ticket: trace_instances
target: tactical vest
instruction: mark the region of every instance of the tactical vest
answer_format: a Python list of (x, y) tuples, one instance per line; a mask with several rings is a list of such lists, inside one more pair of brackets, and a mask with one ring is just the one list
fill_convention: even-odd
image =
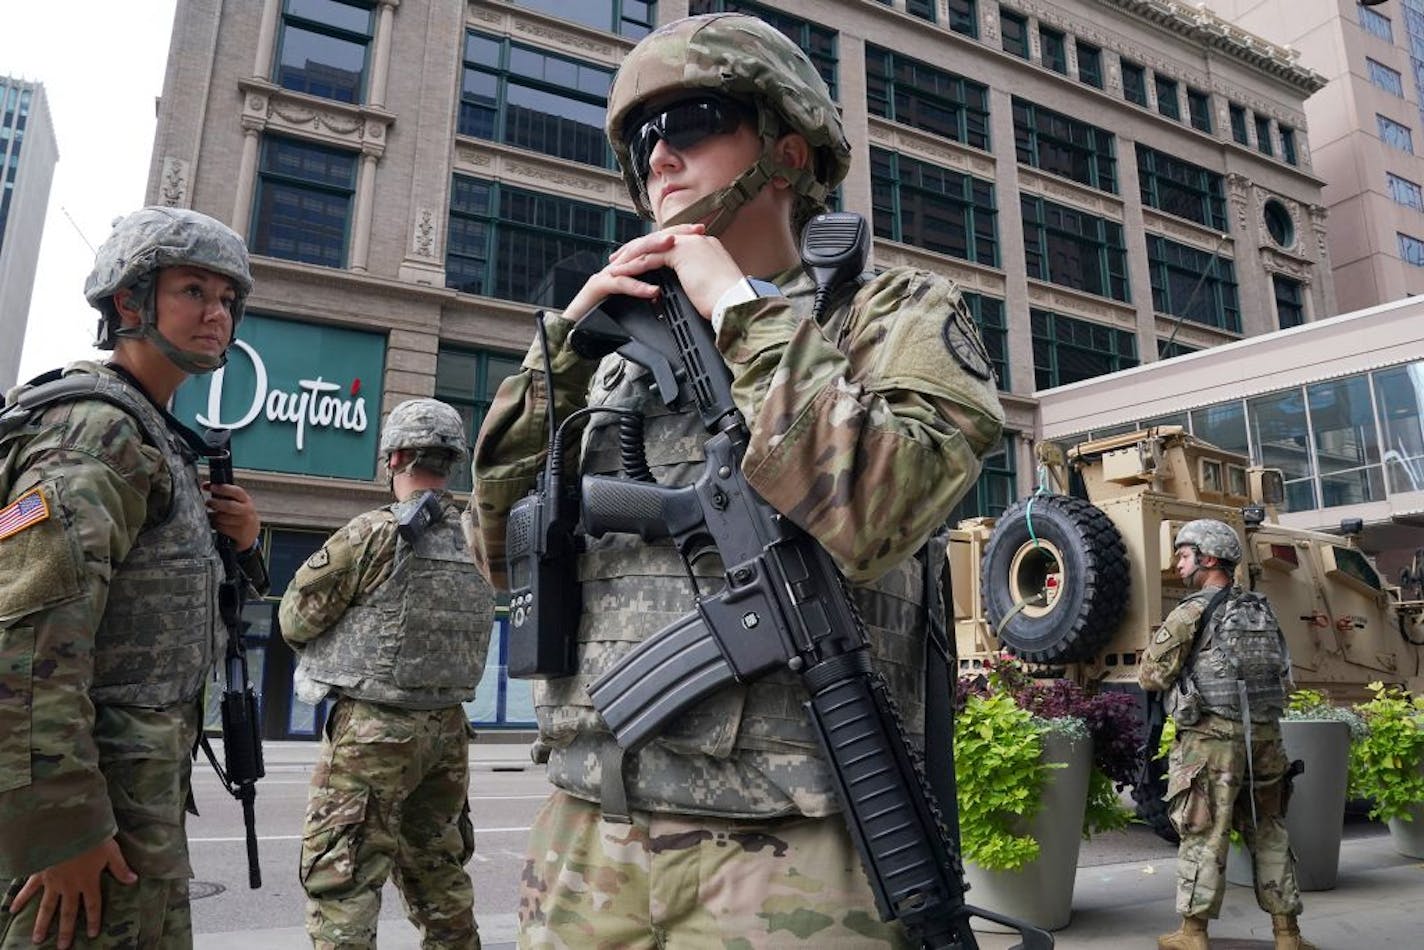
[(95, 634), (93, 679), (88, 693), (95, 704), (163, 707), (196, 699), (225, 645), (226, 631), (217, 612), (218, 586), (224, 570), (211, 538), (211, 527), (195, 464), (197, 455), (144, 395), (118, 377), (106, 374), (72, 373), (55, 382), (34, 387), (20, 394), (18, 412), (34, 413), (55, 402), (96, 398), (119, 406), (139, 424), (148, 443), (159, 450), (172, 483), (171, 505), (159, 520), (152, 511), (124, 561), (114, 566), (109, 582), (105, 610)]
[[(302, 650), (299, 665), (303, 674), (320, 683), (336, 687), (346, 696), (405, 708), (432, 709), (455, 705), (472, 699), (484, 668), (493, 617), (492, 588), (472, 562), (453, 500), (442, 497), (443, 515), (411, 544), (397, 536), (391, 574), (377, 588), (356, 596), (336, 623)], [(405, 506), (419, 503), (414, 499), (385, 506), (398, 519)]]
[(1254, 592), (1234, 590), (1220, 605), (1206, 622), (1204, 640), (1190, 674), (1201, 696), (1204, 711), (1236, 720), (1243, 720), (1243, 687), (1251, 721), (1265, 723), (1279, 720), (1284, 707), (1290, 664), (1285, 642), (1276, 617), (1268, 601)]
[[(728, 687), (704, 698), (670, 724), (649, 749), (629, 758), (656, 761), (656, 766), (629, 765), (626, 784), (629, 804), (634, 808), (665, 807), (675, 798), (675, 810), (706, 814), (757, 815), (776, 809), (771, 800), (803, 802), (809, 789), (816, 800), (833, 801), (830, 776), (802, 704), (809, 698), (795, 674), (777, 671), (749, 685)], [(534, 683), (541, 739), (550, 749), (549, 775), (554, 784), (585, 799), (600, 799), (601, 756), (589, 750), (606, 748), (614, 740), (588, 699), (587, 686), (642, 641), (693, 609), (695, 594), (680, 556), (669, 541), (645, 542), (633, 535), (615, 534), (589, 540), (577, 566), (583, 599), (576, 675)], [(872, 584), (853, 588), (869, 636), (876, 667), (885, 677), (913, 741), (918, 742), (923, 720), (924, 607), (922, 569), (911, 557)], [(657, 397), (646, 369), (615, 355), (604, 358), (591, 384), (588, 405), (633, 409), (643, 414), (647, 462), (657, 482), (669, 486), (691, 485), (701, 473), (707, 433), (696, 410), (673, 413)], [(616, 416), (594, 414), (582, 440), (582, 474), (622, 474)], [(711, 593), (724, 583), (721, 561), (713, 553), (693, 563), (698, 586)], [(807, 320), (815, 292), (811, 280), (800, 274), (781, 289)], [(822, 320), (828, 338), (837, 341), (851, 310), (844, 305)], [(699, 756), (725, 761), (714, 788), (707, 787)]]

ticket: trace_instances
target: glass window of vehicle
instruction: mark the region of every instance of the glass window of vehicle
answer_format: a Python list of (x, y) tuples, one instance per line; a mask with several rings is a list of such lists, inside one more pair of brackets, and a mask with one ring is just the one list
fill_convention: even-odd
[(345, 267), (348, 229), (354, 197), (358, 154), (296, 139), (269, 136), (263, 141), (250, 245), (254, 253), (331, 267)]
[(1233, 141), (1243, 145), (1249, 144), (1249, 140), (1246, 121), (1246, 113), (1243, 107), (1235, 103), (1229, 103), (1229, 115)]
[(1121, 68), (1124, 96), (1126, 100), (1140, 106), (1146, 107), (1148, 103), (1145, 68), (1141, 65), (1125, 59), (1121, 59)]
[(643, 222), (632, 213), (456, 174), (452, 183), (446, 259), (446, 285), (459, 291), (555, 307), (565, 307), (590, 274), (602, 267), (611, 251), (644, 231)]
[(1384, 454), (1391, 492), (1408, 492), (1424, 490), (1424, 360), (1377, 371), (1371, 375), (1382, 427)]
[(1135, 334), (1121, 329), (1040, 309), (1030, 309), (1036, 388), (1040, 390), (1096, 377), (1138, 365)]
[(999, 447), (985, 456), (981, 462), (980, 475), (970, 490), (953, 510), (949, 518), (950, 525), (972, 517), (998, 517), (1014, 504), (1018, 496), (1014, 455), (1014, 434), (1005, 434)]
[(989, 150), (988, 87), (958, 75), (867, 43), (865, 52), (868, 110), (872, 114), (928, 131), (979, 149)]
[(1283, 509), (1288, 512), (1308, 510), (1320, 507), (1317, 500), (1304, 393), (1298, 386), (1287, 390), (1249, 399), (1247, 403), (1247, 414), (1253, 451), (1253, 460), (1264, 467), (1280, 469), (1284, 477), (1286, 497)]
[(1393, 45), (1392, 23), (1390, 18), (1380, 13), (1373, 7), (1357, 2), (1358, 21), (1363, 30)]
[(1167, 153), (1139, 144), (1136, 148), (1141, 199), (1145, 205), (1198, 223), (1218, 231), (1227, 231), (1228, 223), (1224, 177), (1218, 173), (1182, 160)]
[(995, 372), (998, 390), (1010, 391), (1007, 338), (1008, 334), (1003, 300), (973, 292), (963, 292), (962, 297), (975, 321)]
[(997, 266), (997, 215), (993, 183), (890, 151), (872, 147), (870, 151), (874, 235), (991, 266)]
[(950, 30), (972, 37), (978, 37), (977, 18), (977, 5), (976, 0), (947, 0), (947, 8)]
[(1002, 40), (1002, 47), (1005, 51), (1027, 60), (1030, 56), (1027, 17), (1000, 5), (1000, 20)]
[(1194, 128), (1210, 134), (1213, 130), (1211, 99), (1209, 93), (1188, 87), (1186, 91), (1190, 123)]
[(1103, 88), (1102, 52), (1100, 48), (1084, 42), (1079, 39), (1075, 38), (1075, 49), (1077, 57), (1079, 81), (1099, 89)]
[(1405, 262), (1418, 267), (1424, 267), (1424, 241), (1409, 235), (1397, 232), (1398, 246), (1400, 256)]
[(351, 104), (364, 101), (368, 54), (374, 28), (374, 3), (369, 0), (284, 0), (276, 50), (275, 82), (284, 88)]
[(597, 29), (614, 32), (632, 39), (639, 39), (650, 32), (656, 21), (656, 0), (559, 0), (509, 0), (513, 5), (535, 10), (566, 19)]
[[(435, 397), (456, 409), (464, 421), (468, 444), (472, 450), (481, 425), (498, 388), (505, 378), (520, 371), (522, 356), (480, 349), (441, 346), (437, 355)], [(459, 466), (450, 479), (451, 490), (468, 491), (472, 487), (469, 466)]]
[(1377, 126), (1380, 138), (1386, 144), (1402, 152), (1414, 154), (1411, 129), (1384, 116), (1377, 114)]
[(1322, 506), (1327, 507), (1376, 501), (1384, 498), (1383, 471), (1368, 378), (1360, 375), (1309, 385), (1306, 389), (1314, 446), (1315, 463), (1319, 475)]
[(1241, 333), (1241, 317), (1233, 263), (1230, 258), (1217, 255), (1155, 235), (1147, 234), (1147, 243), (1154, 309), (1204, 325), (1237, 333)]
[(1123, 230), (1119, 223), (1037, 197), (1025, 194), (1020, 197), (1028, 276), (1126, 302), (1130, 300)]
[(755, 16), (774, 26), (800, 47), (807, 55), (828, 86), (833, 97), (837, 97), (837, 32), (814, 22), (796, 17), (775, 8), (744, 0), (690, 0), (689, 13), (695, 15), (717, 12), (737, 12)]
[(607, 144), (604, 129), (607, 95), (612, 81), (613, 70), (469, 30), (466, 36), (462, 91), (457, 129), (460, 134), (502, 143), (561, 158), (605, 168), (614, 167), (614, 158)]
[(1256, 115), (1254, 121), (1257, 149), (1263, 154), (1270, 156), (1274, 154), (1270, 122), (1268, 117)]
[(1043, 66), (1061, 74), (1066, 74), (1068, 70), (1067, 63), (1067, 53), (1065, 36), (1062, 32), (1040, 25), (1039, 30), (1041, 58)]
[(1012, 99), (1015, 133), (1016, 157), (1019, 162), (1065, 177), (1104, 191), (1116, 193), (1117, 189), (1114, 138), (1113, 133), (1016, 97)]
[(1165, 77), (1160, 74), (1154, 74), (1155, 86), (1159, 114), (1175, 120), (1180, 119), (1181, 115), (1179, 97), (1179, 87), (1176, 81)]
[(1372, 84), (1400, 98), (1404, 98), (1404, 91), (1401, 73), (1371, 58), (1366, 57), (1367, 76)]
[(1305, 314), (1303, 284), (1279, 274), (1273, 274), (1273, 287), (1279, 328), (1286, 329), (1301, 325), (1305, 322)]

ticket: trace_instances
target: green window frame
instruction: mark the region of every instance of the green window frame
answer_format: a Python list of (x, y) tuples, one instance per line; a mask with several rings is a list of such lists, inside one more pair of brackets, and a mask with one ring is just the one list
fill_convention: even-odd
[(1298, 163), (1298, 159), (1295, 130), (1291, 127), (1283, 125), (1278, 125), (1281, 144), (1282, 160), (1287, 164), (1295, 167)]
[(990, 147), (989, 128), (989, 88), (959, 75), (867, 43), (865, 48), (867, 105), (869, 113), (943, 136), (972, 147), (988, 151)]
[(931, 22), (937, 21), (935, 0), (906, 0), (905, 9), (909, 14)]
[(1112, 132), (1014, 96), (1012, 102), (1017, 160), (1021, 163), (1071, 179), (1087, 186), (1111, 193), (1117, 193), (1115, 138)]
[(1031, 308), (1030, 318), (1036, 389), (1041, 390), (1093, 378), (1137, 366), (1138, 360), (1135, 334), (1122, 329), (1037, 308)]
[(1124, 99), (1145, 108), (1148, 104), (1145, 68), (1141, 65), (1124, 58), (1120, 60)]
[(1306, 322), (1303, 287), (1302, 283), (1278, 274), (1273, 274), (1273, 289), (1279, 328), (1286, 329), (1302, 325)]
[(1186, 89), (1189, 119), (1192, 127), (1209, 134), (1213, 132), (1211, 98), (1209, 93), (1189, 87)]
[(1008, 356), (1008, 331), (1003, 300), (970, 291), (962, 291), (961, 296), (978, 328), (996, 376), (999, 391), (1011, 391)]
[(614, 70), (470, 29), (465, 36), (462, 87), (457, 123), (457, 133), (603, 168), (617, 167), (604, 131), (607, 98)]
[[(479, 348), (454, 345), (441, 345), (437, 353), (435, 398), (447, 403), (459, 412), (464, 422), (468, 444), (472, 450), (481, 426), (499, 386), (506, 378), (520, 372), (523, 354), (512, 354)], [(463, 466), (450, 479), (450, 489), (468, 492), (471, 488), (471, 474), (468, 466)]]
[(1274, 151), (1270, 127), (1270, 121), (1268, 117), (1259, 115), (1254, 115), (1254, 125), (1257, 148), (1262, 154), (1274, 157)]
[(1154, 74), (1154, 80), (1159, 114), (1174, 120), (1180, 120), (1181, 116), (1179, 97), (1179, 85), (1175, 80), (1165, 77), (1160, 74)]
[(837, 73), (838, 55), (837, 50), (838, 32), (818, 23), (787, 14), (776, 9), (745, 0), (690, 0), (689, 13), (693, 15), (721, 12), (744, 13), (758, 17), (778, 29), (803, 50), (829, 87), (832, 97), (838, 100)]
[(947, 0), (948, 23), (951, 31), (974, 38), (978, 38), (978, 13), (976, 0)]
[(1246, 121), (1246, 113), (1243, 107), (1235, 103), (1229, 103), (1229, 116), (1233, 140), (1242, 145), (1249, 145), (1249, 140)]
[(375, 23), (373, 0), (284, 0), (275, 47), (272, 80), (283, 88), (327, 99), (357, 104), (365, 101), (367, 75)]
[(1078, 77), (1080, 82), (1099, 89), (1104, 88), (1102, 61), (1102, 52), (1099, 47), (1086, 43), (1080, 39), (1075, 38), (1075, 47), (1078, 64)]
[(1053, 71), (1066, 75), (1068, 70), (1066, 39), (1065, 34), (1060, 31), (1046, 27), (1040, 24), (1039, 31), (1041, 58), (1043, 66)]
[(1138, 143), (1136, 147), (1141, 199), (1145, 205), (1198, 223), (1217, 231), (1227, 231), (1229, 227), (1224, 177), (1218, 173)]
[(1157, 341), (1158, 359), (1168, 359), (1199, 351), (1200, 347), (1190, 347), (1175, 339), (1170, 340), (1158, 337)]
[(1002, 49), (1015, 56), (1027, 60), (1030, 56), (1028, 25), (1028, 18), (1000, 4), (1000, 28)]
[(531, 9), (636, 40), (646, 35), (655, 27), (657, 19), (657, 0), (560, 0), (508, 0), (513, 6)]
[(590, 274), (602, 267), (610, 252), (645, 231), (644, 223), (633, 214), (618, 209), (510, 186), (456, 173), (452, 183), (447, 237), (446, 286), (462, 292), (548, 306), (565, 307)]
[(1238, 333), (1242, 330), (1238, 291), (1233, 261), (1229, 258), (1176, 242), (1157, 235), (1147, 234), (1148, 259), (1154, 310), (1179, 317), (1201, 325)]
[(951, 526), (969, 518), (980, 517), (999, 517), (1015, 503), (1018, 493), (1014, 448), (1016, 436), (1012, 433), (1005, 433), (999, 446), (981, 460), (980, 475), (968, 492), (953, 509), (948, 520)]
[(992, 182), (905, 156), (887, 149), (870, 148), (874, 235), (989, 266), (998, 266), (997, 210)]
[(1124, 302), (1130, 302), (1130, 290), (1127, 269), (1127, 259), (1122, 226), (1116, 222), (1031, 195), (1020, 196), (1028, 276)]
[(282, 136), (266, 136), (263, 142), (253, 209), (250, 246), (253, 253), (335, 268), (344, 268), (354, 201), (358, 153)]

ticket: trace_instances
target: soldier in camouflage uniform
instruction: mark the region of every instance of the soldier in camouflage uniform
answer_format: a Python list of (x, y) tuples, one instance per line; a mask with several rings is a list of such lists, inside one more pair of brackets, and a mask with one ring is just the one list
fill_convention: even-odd
[[(78, 362), (12, 392), (0, 425), (0, 649), (0, 879), (11, 881), (0, 914), (0, 948), (57, 947), (191, 948), (185, 807), (190, 801), (191, 754), (200, 729), (202, 690), (226, 642), (215, 602), (223, 570), (209, 529), (232, 537), (244, 572), (256, 590), (266, 591), (266, 573), (258, 547), (259, 519), (248, 493), (236, 486), (211, 486), (205, 498), (195, 464), (201, 442), (163, 409), (183, 379), (222, 366), (252, 285), (246, 248), (235, 232), (210, 217), (183, 209), (151, 207), (122, 218), (99, 251), (84, 293), (100, 313), (98, 347), (115, 351), (109, 363)], [(44, 400), (59, 377), (64, 398)]]
[[(698, 313), (713, 322), (751, 438), (743, 469), (758, 493), (824, 544), (852, 583), (876, 656), (915, 742), (922, 741), (925, 605), (922, 563), (916, 556), (978, 476), (981, 456), (999, 445), (1003, 417), (985, 351), (954, 283), (936, 274), (901, 266), (830, 295), (830, 306), (813, 315), (815, 285), (798, 262), (799, 227), (846, 175), (851, 153), (833, 100), (808, 58), (779, 32), (754, 17), (726, 14), (685, 18), (651, 33), (625, 58), (609, 96), (607, 131), (635, 204), (657, 229), (618, 248), (560, 315), (547, 318), (553, 379), (546, 379), (538, 345), (497, 393), (475, 449), (476, 502), (470, 512), (488, 570), (503, 583), (505, 522), (510, 506), (530, 489), (545, 456), (547, 400), (552, 397), (561, 420), (583, 405), (630, 408), (644, 415), (648, 462), (658, 482), (686, 486), (699, 476), (706, 433), (696, 411), (669, 413), (658, 400), (643, 369), (614, 355), (597, 364), (580, 358), (566, 342), (571, 324), (611, 294), (652, 298), (657, 290), (639, 277), (654, 268), (672, 267)], [(711, 694), (608, 776), (603, 771), (615, 741), (591, 706), (586, 686), (622, 655), (692, 607), (694, 592), (673, 546), (628, 535), (606, 535), (578, 555), (582, 598), (577, 674), (536, 685), (537, 752), (556, 788), (533, 825), (520, 903), (520, 946), (532, 948), (698, 946), (855, 948), (905, 945), (904, 932), (881, 921), (802, 705), (808, 695), (790, 672)], [(577, 458), (583, 473), (616, 475), (621, 470), (615, 419), (604, 412), (590, 419)], [(691, 566), (714, 589), (722, 567), (709, 556)], [(620, 785), (631, 809), (625, 819), (602, 791)]]
[(307, 929), (317, 948), (374, 948), (383, 884), (392, 874), (426, 949), (479, 950), (471, 884), (463, 867), (475, 850), (467, 798), (469, 724), (461, 703), (472, 699), (483, 670), (492, 625), (493, 592), (470, 558), (455, 501), (445, 488), (450, 470), (468, 459), (464, 422), (454, 408), (432, 399), (411, 399), (396, 406), (387, 419), (379, 444), (397, 502), (358, 516), (337, 532), (299, 568), (279, 607), (282, 634), (300, 656), (295, 678), (298, 696), (313, 704), (334, 693), (321, 755), (311, 782), (299, 873), (308, 898)]
[(1180, 836), (1176, 909), (1183, 917), (1179, 930), (1158, 939), (1159, 950), (1208, 950), (1207, 921), (1218, 917), (1225, 890), (1225, 869), (1231, 829), (1240, 831), (1252, 856), (1257, 904), (1272, 916), (1276, 950), (1315, 950), (1300, 936), (1297, 921), (1302, 905), (1284, 819), (1288, 787), (1288, 765), (1278, 725), (1290, 667), (1283, 645), (1267, 682), (1250, 684), (1252, 699), (1245, 713), (1230, 697), (1234, 683), (1221, 690), (1210, 681), (1215, 663), (1196, 642), (1218, 644), (1223, 598), (1241, 593), (1231, 589), (1235, 569), (1243, 554), (1235, 529), (1216, 519), (1199, 519), (1182, 526), (1175, 539), (1177, 571), (1185, 584), (1199, 588), (1169, 614), (1145, 651), (1138, 680), (1144, 690), (1167, 692), (1166, 707), (1176, 722), (1176, 737), (1170, 753), (1167, 801), (1169, 815)]

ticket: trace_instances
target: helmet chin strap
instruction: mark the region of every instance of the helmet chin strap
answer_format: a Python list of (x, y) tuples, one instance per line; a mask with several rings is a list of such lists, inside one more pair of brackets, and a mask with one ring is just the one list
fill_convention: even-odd
[(134, 289), (143, 295), (140, 303), (141, 321), (138, 327), (119, 327), (115, 332), (116, 337), (148, 340), (173, 364), (190, 375), (204, 375), (223, 367), (227, 361), (227, 348), (220, 354), (216, 356), (194, 351), (182, 350), (161, 334), (157, 327), (156, 306), (154, 290), (151, 283), (147, 286), (136, 285)]

